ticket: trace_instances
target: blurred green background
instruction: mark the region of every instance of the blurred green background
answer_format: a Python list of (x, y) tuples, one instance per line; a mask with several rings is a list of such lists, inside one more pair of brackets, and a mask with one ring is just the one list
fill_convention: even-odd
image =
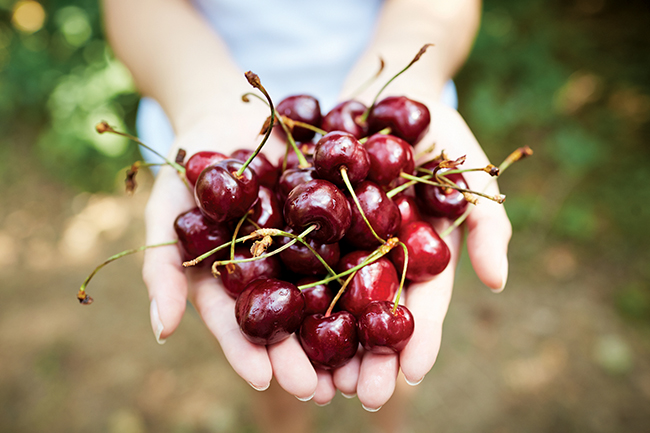
[[(496, 297), (481, 287), (465, 257), (461, 262), (439, 361), (424, 383), (412, 391), (409, 405), (383, 408), (384, 417), (407, 416), (408, 431), (501, 432), (643, 432), (650, 423), (650, 146), (650, 4), (645, 0), (621, 2), (610, 0), (540, 1), (486, 0), (482, 27), (470, 59), (457, 79), (461, 111), (493, 162), (498, 163), (514, 148), (528, 144), (536, 155), (512, 167), (500, 181), (515, 234), (510, 248), (511, 274), (506, 292)], [(137, 159), (136, 149), (120, 138), (98, 137), (92, 126), (101, 118), (132, 133), (138, 97), (127, 70), (114, 59), (102, 35), (98, 5), (92, 0), (0, 1), (0, 356), (0, 432), (255, 432), (256, 394), (228, 369), (218, 348), (195, 314), (187, 314), (177, 334), (164, 346), (158, 346), (149, 332), (147, 297), (139, 276), (140, 257), (107, 267), (93, 283), (98, 305), (80, 309), (73, 299), (79, 284), (92, 267), (108, 255), (143, 243), (142, 212), (152, 178), (142, 175), (140, 191), (130, 198), (122, 193), (123, 169)], [(329, 407), (318, 410), (308, 402), (318, 432), (370, 431), (372, 425), (389, 425), (360, 409), (358, 401), (337, 397)]]

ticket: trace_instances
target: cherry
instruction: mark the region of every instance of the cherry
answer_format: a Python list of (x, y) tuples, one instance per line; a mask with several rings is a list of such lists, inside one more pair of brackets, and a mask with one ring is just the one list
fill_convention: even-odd
[(315, 179), (297, 186), (289, 193), (284, 206), (284, 215), (286, 223), (298, 233), (315, 224), (319, 227), (309, 234), (309, 238), (320, 243), (331, 243), (338, 242), (345, 234), (350, 226), (351, 218), (350, 206), (345, 196), (334, 184), (322, 179)]
[[(382, 257), (376, 261), (361, 268), (351, 280), (339, 301), (339, 307), (357, 316), (361, 314), (368, 303), (374, 300), (392, 300), (397, 292), (399, 285), (398, 275), (391, 261), (384, 257)], [(344, 256), (340, 261), (337, 267), (337, 272), (342, 272), (350, 269), (362, 263), (368, 256), (371, 252), (363, 251), (354, 251)]]
[(360, 118), (367, 109), (365, 105), (358, 101), (354, 100), (349, 100), (341, 103), (336, 106), (325, 115), (321, 124), (321, 128), (326, 131), (343, 131), (352, 134), (355, 138), (360, 139), (368, 135), (368, 127), (366, 122), (361, 122)]
[[(462, 193), (455, 189), (439, 187), (422, 183), (416, 183), (415, 189), (421, 209), (428, 214), (438, 217), (446, 217), (450, 219), (456, 219), (465, 212), (468, 204)], [(447, 178), (462, 188), (470, 189), (464, 177), (460, 172), (446, 175)], [(436, 159), (425, 164), (423, 168), (433, 171), (439, 164), (440, 160)], [(443, 174), (446, 169), (443, 169), (438, 172)]]
[(299, 336), (303, 349), (313, 364), (326, 370), (335, 369), (344, 365), (352, 359), (358, 350), (358, 338), (356, 328), (356, 321), (353, 315), (345, 311), (340, 311), (327, 316), (316, 314), (307, 316), (300, 327)]
[(267, 345), (279, 342), (287, 338), (299, 328), (304, 314), (305, 300), (300, 290), (294, 285), (288, 282), (272, 278), (270, 279), (259, 279), (249, 284), (246, 288), (237, 298), (235, 306), (235, 314), (237, 322), (244, 336), (250, 341), (256, 344)]
[[(277, 105), (276, 110), (277, 114), (281, 116), (285, 116), (291, 119), (319, 127), (322, 117), (318, 100), (312, 96), (308, 95), (294, 95), (284, 99)], [(292, 132), (293, 140), (303, 142), (311, 140), (316, 135), (314, 131), (301, 127), (294, 127)]]
[[(259, 184), (267, 187), (273, 189), (277, 183), (279, 175), (278, 169), (268, 160), (264, 154), (259, 152), (249, 165), (251, 167), (257, 176)], [(231, 154), (231, 158), (244, 162), (253, 154), (253, 150), (244, 149), (240, 149), (235, 151)]]
[[(258, 199), (253, 206), (251, 210), (250, 220), (254, 221), (260, 228), (280, 228), (284, 226), (283, 212), (280, 202), (272, 190), (264, 186), (260, 186), (258, 195)], [(240, 235), (247, 235), (256, 230), (255, 225), (245, 221), (240, 230)]]
[(389, 354), (399, 352), (406, 346), (413, 333), (415, 324), (411, 313), (405, 306), (399, 305), (393, 314), (394, 303), (387, 301), (373, 301), (368, 304), (361, 315), (358, 317), (357, 326), (359, 340), (365, 350), (373, 353), (384, 354)]
[(405, 226), (412, 222), (422, 220), (422, 217), (418, 208), (415, 198), (404, 194), (400, 194), (392, 199), (399, 209), (401, 217), (401, 223), (400, 228)]
[(278, 199), (282, 202), (284, 202), (291, 191), (297, 186), (308, 182), (316, 178), (316, 173), (314, 167), (304, 168), (293, 167), (283, 172), (279, 179), (277, 189), (276, 188)]
[(205, 216), (214, 222), (222, 222), (241, 217), (248, 211), (258, 197), (259, 185), (255, 173), (247, 167), (239, 177), (235, 174), (243, 166), (242, 162), (231, 159), (226, 159), (206, 167), (200, 174), (195, 187), (195, 199), (198, 207)]
[[(319, 313), (324, 314), (327, 310), (334, 297), (334, 295), (329, 287), (325, 284), (320, 284), (302, 290), (303, 295), (305, 298), (305, 316)], [(311, 277), (306, 277), (299, 280), (296, 285), (299, 286), (312, 283), (319, 281), (318, 277), (309, 276)]]
[(188, 181), (190, 182), (191, 186), (194, 186), (201, 172), (208, 166), (212, 164), (228, 158), (227, 156), (221, 153), (212, 151), (201, 151), (192, 155), (188, 160), (185, 166), (185, 174)]
[(395, 136), (386, 134), (374, 134), (365, 142), (365, 147), (368, 153), (370, 162), (370, 168), (368, 174), (368, 179), (373, 181), (379, 185), (386, 186), (398, 178), (401, 172), (412, 174), (414, 169), (413, 153), (412, 148), (407, 142)]
[[(282, 273), (282, 265), (280, 259), (275, 255), (265, 258), (248, 262), (236, 263), (232, 264), (233, 273), (228, 272), (226, 266), (218, 266), (217, 269), (220, 273), (221, 280), (225, 290), (231, 297), (236, 298), (246, 287), (251, 282), (259, 278), (267, 279), (270, 278), (279, 278)], [(237, 260), (253, 258), (248, 246), (238, 246), (235, 250), (234, 259)]]
[(347, 168), (349, 178), (353, 186), (366, 178), (370, 165), (368, 154), (365, 148), (353, 135), (346, 132), (334, 131), (325, 135), (317, 142), (314, 154), (314, 165), (319, 178), (327, 180), (339, 186), (345, 185), (341, 172), (342, 167)]
[[(288, 270), (295, 273), (305, 275), (313, 275), (326, 274), (327, 270), (314, 254), (304, 245), (300, 242), (297, 242), (290, 247), (279, 254), (282, 261)], [(318, 243), (311, 239), (307, 239), (308, 244), (321, 256), (330, 267), (334, 266), (338, 263), (340, 256), (339, 243), (322, 244)], [(291, 239), (284, 237), (280, 239), (280, 243), (284, 244), (288, 243)], [(285, 230), (290, 233), (297, 234), (290, 227)]]
[[(364, 214), (377, 235), (382, 239), (386, 240), (398, 231), (401, 220), (400, 212), (397, 206), (378, 185), (369, 181), (364, 181), (355, 188), (354, 192), (358, 199)], [(351, 210), (351, 225), (344, 239), (356, 248), (363, 249), (372, 249), (381, 243), (371, 232), (352, 197), (348, 197)]]
[[(229, 241), (232, 235), (232, 233), (225, 224), (215, 224), (206, 219), (197, 207), (191, 210), (181, 214), (177, 217), (174, 223), (174, 229), (178, 237), (180, 246), (184, 260), (191, 260)], [(212, 256), (212, 261), (224, 259), (227, 257), (227, 248), (219, 251)]]
[[(416, 282), (421, 282), (428, 281), (444, 270), (447, 266), (451, 257), (450, 251), (447, 245), (439, 236), (431, 225), (431, 224), (425, 221), (416, 221), (400, 228), (398, 237), (407, 247), (409, 258), (406, 277), (410, 280)], [(399, 246), (392, 249), (389, 254), (392, 261), (397, 269), (402, 269), (404, 264), (404, 256), (403, 249)]]
[(403, 96), (386, 97), (377, 103), (372, 109), (368, 118), (369, 130), (370, 133), (375, 133), (387, 127), (391, 129), (391, 134), (403, 139), (410, 144), (414, 145), (422, 139), (428, 130), (430, 122), (430, 113), (427, 107), (423, 104)]

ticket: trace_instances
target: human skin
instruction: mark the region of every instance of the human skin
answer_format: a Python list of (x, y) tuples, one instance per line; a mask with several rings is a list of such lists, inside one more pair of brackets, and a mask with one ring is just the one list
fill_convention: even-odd
[[(334, 372), (315, 371), (294, 336), (277, 344), (266, 347), (251, 344), (239, 332), (234, 315), (234, 303), (207, 270), (182, 268), (180, 251), (174, 246), (146, 250), (143, 277), (149, 293), (151, 322), (157, 341), (164, 341), (176, 330), (189, 299), (219, 342), (226, 357), (236, 372), (257, 390), (267, 389), (273, 376), (287, 392), (301, 399), (313, 398), (317, 404), (325, 404), (333, 398), (337, 389), (348, 395), (356, 394), (364, 407), (371, 410), (379, 409), (392, 395), (400, 368), (408, 384), (418, 384), (434, 364), (440, 345), (443, 321), (451, 298), (456, 263), (465, 237), (471, 262), (479, 278), (493, 291), (498, 292), (505, 286), (508, 271), (507, 248), (512, 229), (503, 206), (482, 199), (469, 215), (463, 228), (455, 230), (445, 239), (452, 253), (451, 265), (432, 281), (410, 285), (402, 300), (412, 312), (416, 322), (415, 333), (401, 354), (389, 355), (362, 354)], [(258, 129), (269, 113), (263, 104), (239, 102), (241, 95), (252, 90), (233, 61), (225, 45), (189, 3), (181, 0), (104, 0), (106, 31), (117, 55), (131, 71), (142, 94), (155, 98), (167, 113), (176, 135), (170, 156), (182, 147), (189, 154), (203, 150), (214, 150), (227, 154), (244, 146), (255, 147)], [(451, 158), (467, 155), (466, 167), (485, 166), (488, 160), (476, 139), (458, 112), (439, 102), (442, 88), (463, 63), (469, 51), (479, 23), (480, 4), (478, 0), (457, 1), (387, 0), (383, 6), (374, 39), (349, 75), (341, 95), (343, 100), (377, 68), (379, 55), (388, 62), (383, 77), (389, 77), (408, 63), (424, 43), (436, 44), (404, 76), (394, 81), (382, 96), (404, 95), (425, 103), (431, 112), (431, 128), (414, 150), (416, 156), (435, 143), (437, 153), (444, 148)], [(163, 167), (157, 176), (145, 214), (148, 245), (174, 239), (173, 222), (177, 216), (195, 206), (193, 196), (170, 167)], [(466, 177), (472, 188), (497, 194), (498, 186), (485, 175), (468, 173)], [(275, 161), (283, 154), (284, 144), (276, 136), (263, 149), (270, 160)], [(368, 105), (384, 80), (380, 80), (357, 98)], [(446, 219), (436, 219), (431, 221), (439, 232), (451, 224)], [(432, 157), (424, 154), (416, 164)]]

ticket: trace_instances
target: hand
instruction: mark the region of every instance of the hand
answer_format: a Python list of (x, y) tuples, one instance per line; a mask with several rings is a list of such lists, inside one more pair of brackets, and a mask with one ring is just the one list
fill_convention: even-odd
[[(302, 349), (296, 335), (284, 341), (268, 347), (252, 344), (243, 337), (235, 320), (234, 309), (235, 301), (224, 292), (220, 281), (211, 275), (209, 268), (197, 268), (185, 269), (181, 266), (182, 258), (177, 245), (148, 249), (144, 257), (143, 278), (148, 289), (151, 303), (151, 324), (157, 339), (161, 343), (175, 331), (183, 315), (187, 298), (191, 301), (208, 328), (218, 340), (225, 355), (235, 371), (255, 389), (262, 390), (268, 387), (273, 376), (286, 391), (301, 399), (308, 399), (314, 394), (318, 381), (317, 374)], [(147, 244), (153, 244), (177, 238), (172, 225), (179, 214), (196, 207), (191, 191), (183, 184), (176, 172), (171, 167), (163, 167), (157, 177), (146, 210)], [(177, 137), (174, 149), (183, 148), (191, 155), (193, 151), (213, 149), (228, 154), (237, 148), (253, 146), (253, 137), (223, 137), (222, 129), (209, 121), (196, 124)], [(274, 162), (282, 154), (283, 144), (276, 141), (267, 143), (264, 148), (265, 154)], [(228, 132), (238, 130), (229, 125)], [(216, 149), (214, 143), (223, 143)]]
[[(350, 363), (334, 372), (332, 385), (348, 396), (357, 394), (363, 406), (370, 410), (376, 410), (389, 400), (395, 388), (397, 374), (401, 369), (408, 383), (414, 385), (420, 383), (435, 362), (441, 343), (443, 322), (451, 299), (455, 270), (463, 240), (463, 230), (462, 225), (444, 239), (452, 254), (451, 262), (445, 270), (429, 282), (410, 284), (403, 294), (402, 299), (413, 314), (415, 321), (415, 331), (409, 343), (399, 355), (378, 355), (370, 353), (359, 353)], [(511, 226), (502, 204), (481, 198), (479, 204), (473, 208), (466, 221), (468, 253), (474, 269), (483, 283), (495, 292), (500, 292), (505, 286), (508, 270), (507, 247), (511, 234)], [(415, 148), (416, 155), (435, 142), (435, 155), (444, 149), (452, 160), (467, 155), (464, 167), (485, 167), (489, 162), (477, 141), (458, 112), (442, 104), (429, 104), (432, 121), (429, 133)], [(486, 173), (464, 173), (470, 187), (474, 190), (495, 194), (499, 193), (497, 185)], [(434, 226), (439, 233), (451, 225), (451, 221), (444, 219), (431, 219)], [(420, 157), (420, 163), (436, 155)], [(333, 397), (331, 388), (328, 393)]]

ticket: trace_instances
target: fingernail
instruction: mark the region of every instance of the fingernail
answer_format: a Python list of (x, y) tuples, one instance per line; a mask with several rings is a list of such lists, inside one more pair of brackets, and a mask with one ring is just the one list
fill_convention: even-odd
[(349, 394), (343, 393), (340, 394), (347, 399), (352, 399), (356, 397), (356, 393)]
[(405, 378), (406, 383), (411, 386), (416, 386), (421, 383), (424, 379), (424, 376), (418, 380), (414, 381), (409, 381), (409, 380)]
[(257, 391), (264, 391), (269, 388), (270, 384), (270, 382), (263, 386), (261, 386), (259, 387), (250, 382), (247, 383), (251, 386), (251, 387)]
[(503, 291), (506, 285), (508, 277), (509, 265), (508, 259), (504, 257), (501, 269), (502, 281), (502, 282), (501, 286), (497, 289), (493, 290), (494, 293), (499, 293)]
[(317, 406), (322, 407), (329, 405), (331, 402), (331, 400), (325, 403), (321, 403), (323, 404), (316, 402), (314, 402)]
[(367, 411), (372, 413), (376, 412), (380, 410), (382, 406), (380, 406), (377, 408), (369, 408), (362, 404), (363, 409)]
[(300, 401), (305, 402), (310, 400), (314, 397), (315, 393), (315, 391), (312, 395), (305, 398), (300, 398), (302, 397), (294, 396)]
[(164, 329), (164, 327), (161, 321), (157, 304), (155, 297), (151, 302), (150, 307), (150, 314), (152, 326), (156, 340), (160, 345), (165, 344), (166, 340), (161, 338), (162, 333)]

